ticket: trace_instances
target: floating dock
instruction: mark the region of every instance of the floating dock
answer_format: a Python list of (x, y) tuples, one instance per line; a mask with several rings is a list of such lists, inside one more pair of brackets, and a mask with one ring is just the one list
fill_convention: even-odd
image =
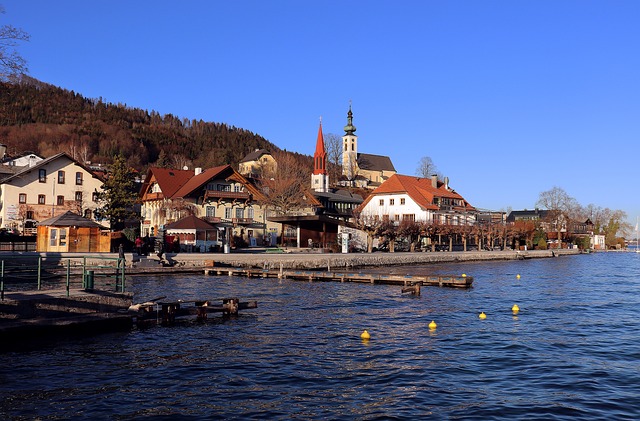
[(396, 275), (372, 273), (346, 272), (282, 270), (235, 268), (215, 267), (203, 269), (206, 275), (233, 276), (256, 278), (274, 278), (300, 280), (312, 282), (319, 281), (349, 282), (379, 284), (397, 285), (405, 287), (414, 285), (465, 288), (472, 287), (473, 277), (462, 275), (428, 275), (424, 276), (412, 275)]

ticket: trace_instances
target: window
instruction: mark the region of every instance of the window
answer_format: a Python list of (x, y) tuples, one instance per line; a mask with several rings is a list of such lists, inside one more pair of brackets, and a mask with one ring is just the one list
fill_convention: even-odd
[(400, 219), (400, 215), (396, 214), (395, 216), (394, 214), (394, 219), (395, 221), (399, 221)]
[(39, 172), (39, 182), (42, 183), (46, 183), (46, 178), (47, 174), (46, 173), (46, 169), (40, 169)]
[(253, 219), (254, 217), (254, 209), (252, 208), (248, 208), (248, 213), (247, 217), (250, 219)]
[(19, 203), (22, 204), (26, 204), (27, 200), (27, 195), (23, 193), (20, 193), (19, 196)]
[(82, 185), (83, 183), (83, 176), (82, 172), (76, 172), (76, 185)]
[(58, 184), (64, 184), (65, 182), (65, 172), (63, 171), (58, 171)]
[(403, 214), (402, 219), (404, 221), (409, 221), (414, 222), (415, 220), (415, 214)]
[(236, 218), (240, 219), (244, 218), (244, 209), (242, 208), (237, 208), (236, 211)]
[(231, 190), (231, 185), (227, 185), (219, 184), (217, 186), (217, 190), (220, 191), (230, 192)]
[(351, 146), (351, 150), (354, 151), (355, 150), (354, 147), (354, 143), (352, 143)]
[(52, 228), (50, 232), (50, 246), (57, 246), (58, 230), (54, 228)]
[(348, 145), (346, 141), (345, 143), (345, 149), (344, 147), (345, 151), (348, 151)]
[(28, 211), (30, 210), (26, 211), (26, 219), (34, 219), (34, 211)]
[(76, 191), (75, 194), (75, 201), (78, 202), (82, 202), (83, 196), (82, 192), (80, 191)]
[(67, 230), (63, 228), (60, 228), (60, 240), (59, 245), (62, 246), (66, 246), (67, 242)]
[(45, 195), (41, 195), (43, 194), (39, 195), (38, 196), (38, 204), (45, 204)]
[(379, 205), (382, 206), (384, 206), (384, 199), (380, 199), (379, 201)]
[(213, 206), (206, 206), (206, 217), (215, 217), (215, 212), (216, 208)]
[(229, 207), (225, 208), (225, 219), (231, 219), (232, 217), (232, 208), (227, 208)]
[(64, 204), (64, 196), (60, 195), (61, 196), (57, 196), (56, 204), (59, 206), (63, 206)]
[(241, 186), (239, 185), (234, 185), (234, 192), (241, 192)]
[(92, 211), (90, 209), (86, 209), (84, 212), (84, 217), (88, 219), (92, 219)]
[(97, 192), (93, 192), (92, 195), (92, 201), (94, 202), (98, 202), (99, 198), (99, 194)]
[(389, 202), (391, 206), (394, 205), (395, 200), (393, 198), (389, 200)]
[(400, 201), (400, 205), (405, 205), (405, 198), (401, 198)]

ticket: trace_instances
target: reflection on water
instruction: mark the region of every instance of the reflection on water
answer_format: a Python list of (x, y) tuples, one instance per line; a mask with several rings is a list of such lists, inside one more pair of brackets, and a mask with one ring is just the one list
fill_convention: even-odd
[[(45, 347), (0, 355), (0, 416), (4, 418), (90, 418), (110, 416), (119, 419), (187, 416), (238, 419), (256, 418), (281, 419), (406, 419), (420, 417), (478, 419), (636, 419), (640, 417), (638, 321), (640, 257), (633, 253), (604, 253), (550, 259), (429, 265), (404, 268), (405, 272), (438, 274), (467, 273), (475, 278), (472, 290), (424, 287), (420, 297), (402, 295), (398, 286), (219, 277), (183, 276), (137, 279), (132, 282), (137, 301), (163, 295), (183, 299), (237, 297), (258, 301), (259, 306), (226, 321), (216, 317), (203, 324), (188, 320), (170, 328), (157, 327), (59, 342)], [(359, 334), (367, 328), (372, 338), (364, 343)], [(439, 324), (434, 332), (427, 327), (432, 319)], [(514, 303), (521, 308), (516, 317), (510, 310)], [(479, 320), (479, 312), (486, 312), (487, 320)]]

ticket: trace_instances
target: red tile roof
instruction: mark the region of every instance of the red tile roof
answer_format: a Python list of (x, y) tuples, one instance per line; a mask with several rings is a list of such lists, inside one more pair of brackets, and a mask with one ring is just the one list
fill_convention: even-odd
[(165, 198), (171, 198), (183, 185), (187, 183), (194, 174), (194, 170), (180, 170), (165, 168), (151, 167), (148, 171), (141, 193), (142, 195), (146, 194), (151, 181), (155, 180), (158, 184)]
[(437, 182), (437, 188), (433, 186), (432, 179), (419, 177), (394, 174), (371, 193), (371, 195), (364, 201), (360, 207), (362, 209), (373, 199), (378, 195), (395, 194), (408, 194), (415, 203), (425, 210), (439, 210), (438, 205), (433, 204), (434, 197), (443, 198), (459, 199), (463, 202), (464, 206), (456, 206), (455, 209), (462, 210), (470, 210), (474, 208), (460, 195), (451, 189), (447, 189), (444, 183), (440, 181)]
[(189, 195), (189, 194), (207, 184), (211, 179), (219, 177), (226, 169), (228, 173), (233, 173), (233, 168), (229, 165), (223, 165), (217, 167), (211, 168), (204, 171), (197, 175), (193, 176), (177, 191), (171, 196), (177, 198), (182, 198)]
[(165, 229), (168, 230), (192, 229), (199, 230), (208, 230), (215, 229), (215, 226), (195, 216), (191, 215), (186, 217), (172, 223), (166, 226)]

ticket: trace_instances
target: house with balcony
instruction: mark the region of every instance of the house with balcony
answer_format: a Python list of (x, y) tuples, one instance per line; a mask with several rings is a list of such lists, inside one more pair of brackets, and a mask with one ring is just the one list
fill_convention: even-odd
[(108, 221), (96, 221), (94, 215), (95, 210), (98, 206), (98, 193), (102, 187), (104, 180), (83, 164), (75, 160), (66, 153), (60, 153), (45, 159), (37, 160), (33, 165), (11, 166), (12, 172), (3, 172), (0, 181), (0, 227), (21, 231), (25, 235), (35, 235), (37, 226), (39, 222), (65, 213), (69, 211), (99, 223), (104, 226), (108, 226)]
[(438, 180), (436, 176), (425, 178), (394, 174), (370, 194), (358, 208), (361, 215), (376, 218), (383, 220), (388, 219), (398, 224), (403, 220), (454, 225), (474, 225), (476, 218), (476, 209), (467, 202), (463, 197), (450, 187), (447, 177), (444, 181)]
[(141, 231), (142, 235), (154, 236), (166, 226), (187, 216), (193, 215), (215, 226), (218, 230), (217, 239), (210, 233), (208, 239), (209, 245), (216, 246), (237, 243), (236, 246), (253, 245), (260, 245), (273, 242), (270, 237), (277, 232), (278, 224), (268, 222), (266, 218), (267, 208), (263, 205), (264, 195), (256, 186), (228, 164), (204, 170), (197, 168), (193, 171), (150, 168), (140, 192), (142, 222)]

